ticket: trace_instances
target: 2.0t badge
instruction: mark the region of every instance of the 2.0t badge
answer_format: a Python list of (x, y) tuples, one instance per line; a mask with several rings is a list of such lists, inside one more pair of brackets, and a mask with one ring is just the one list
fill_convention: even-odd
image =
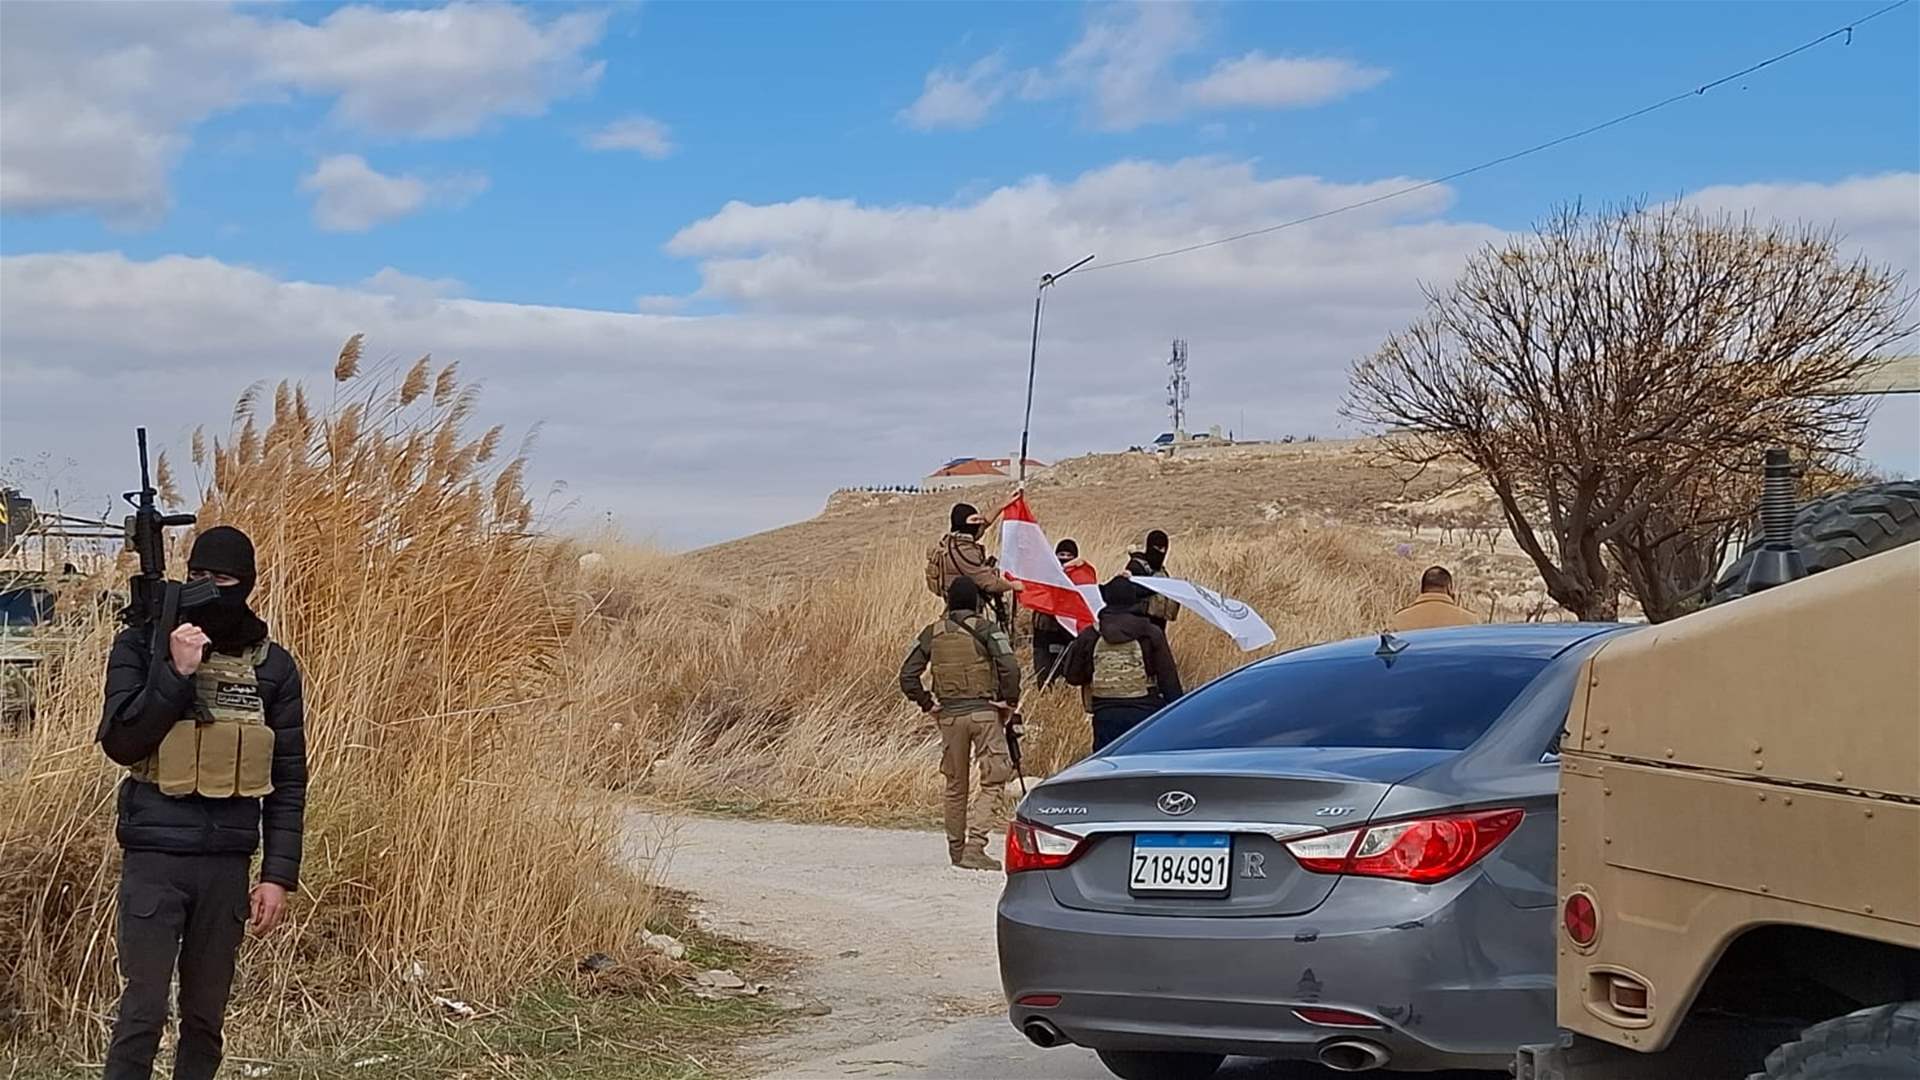
[(1191, 812), (1196, 807), (1196, 799), (1189, 793), (1175, 790), (1162, 794), (1155, 803), (1161, 812), (1171, 816), (1180, 816)]

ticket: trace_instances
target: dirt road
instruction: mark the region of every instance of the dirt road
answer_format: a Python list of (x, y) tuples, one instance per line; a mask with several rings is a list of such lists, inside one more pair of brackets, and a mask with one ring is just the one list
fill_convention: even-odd
[(1107, 1076), (1090, 1053), (1074, 1049), (1042, 1051), (1027, 1044), (1004, 1020), (994, 952), (993, 909), (1002, 879), (998, 874), (957, 870), (946, 865), (943, 838), (930, 833), (694, 818), (672, 820), (636, 813), (630, 821), (629, 847), (639, 858), (655, 858), (661, 881), (696, 895), (703, 923), (722, 934), (776, 945), (803, 958), (792, 984), (782, 991), (831, 1006), (831, 1014), (745, 1049), (780, 1080), (851, 1077), (1094, 1079)]
[[(1074, 1047), (1043, 1051), (1026, 1043), (1005, 1021), (997, 971), (992, 915), (1002, 876), (947, 867), (943, 839), (931, 833), (698, 818), (668, 819), (635, 812), (628, 821), (628, 844), (635, 858), (651, 861), (667, 886), (696, 894), (703, 924), (730, 936), (764, 942), (798, 954), (802, 964), (781, 993), (829, 1006), (830, 1014), (796, 1023), (788, 1032), (745, 1048), (768, 1080), (892, 1077), (919, 1080), (1111, 1080), (1092, 1053)], [(1219, 1080), (1318, 1080), (1339, 1075), (1314, 1067), (1245, 1062), (1223, 1069)]]

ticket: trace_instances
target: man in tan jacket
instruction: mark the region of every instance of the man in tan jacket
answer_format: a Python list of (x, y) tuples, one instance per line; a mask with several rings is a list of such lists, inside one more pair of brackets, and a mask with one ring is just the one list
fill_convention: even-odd
[(986, 600), (997, 608), (1006, 595), (1020, 591), (1024, 586), (1003, 576), (987, 553), (980, 539), (989, 522), (969, 503), (956, 503), (950, 510), (950, 531), (928, 551), (925, 572), (925, 586), (945, 602), (953, 581), (963, 577), (972, 581)]
[(1482, 621), (1455, 601), (1452, 574), (1444, 567), (1436, 565), (1428, 568), (1422, 575), (1420, 595), (1413, 602), (1396, 613), (1389, 621), (1388, 630), (1405, 631), (1476, 624)]

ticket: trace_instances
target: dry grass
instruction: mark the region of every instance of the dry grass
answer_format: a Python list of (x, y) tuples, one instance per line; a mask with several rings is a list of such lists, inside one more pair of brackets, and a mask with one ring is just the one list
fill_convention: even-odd
[[(603, 782), (676, 805), (774, 814), (808, 820), (906, 824), (927, 822), (937, 814), (936, 752), (930, 728), (897, 691), (897, 669), (914, 635), (942, 606), (922, 585), (924, 537), (905, 538), (835, 565), (831, 574), (809, 578), (722, 577), (702, 568), (699, 557), (676, 558), (622, 548), (605, 549), (606, 563), (585, 576), (582, 590), (593, 602), (569, 659), (581, 672), (569, 682), (594, 700), (580, 712), (593, 726), (575, 730)], [(1261, 654), (1243, 654), (1222, 634), (1191, 615), (1174, 623), (1172, 641), (1189, 687), (1272, 651), (1371, 631), (1406, 598), (1407, 567), (1367, 533), (1301, 522), (1183, 534), (1173, 552), (1176, 571), (1253, 603), (1274, 628), (1279, 640)], [(1029, 700), (1028, 772), (1043, 775), (1083, 755), (1091, 738), (1074, 693), (1063, 687)], [(1073, 535), (1103, 574), (1122, 567), (1132, 523), (1053, 514), (1045, 495), (1034, 495), (1034, 508), (1056, 537)]]
[[(263, 564), (256, 605), (303, 665), (311, 778), (303, 885), (290, 927), (246, 946), (236, 1004), (240, 1048), (253, 1052), (291, 1051), (313, 1024), (355, 999), (430, 1009), (434, 992), (482, 1002), (570, 971), (586, 952), (624, 953), (649, 910), (649, 889), (620, 869), (611, 815), (594, 813), (580, 744), (563, 733), (583, 723), (568, 687), (572, 608), (550, 581), (553, 551), (527, 532), (531, 516), (518, 459), (501, 460), (498, 428), (472, 439), (461, 433), (476, 398), (449, 367), (360, 371), (358, 338), (343, 353), (325, 406), (289, 384), (242, 396), (226, 446), (194, 438), (196, 464), (204, 473), (201, 524), (235, 523), (254, 536)], [(117, 990), (112, 934), (118, 855), (111, 833), (117, 771), (91, 742), (100, 714), (100, 676), (112, 626), (100, 622), (53, 665), (21, 769), (0, 780), (0, 1015), (13, 1037), (61, 1041), (83, 1054), (99, 1047)]]

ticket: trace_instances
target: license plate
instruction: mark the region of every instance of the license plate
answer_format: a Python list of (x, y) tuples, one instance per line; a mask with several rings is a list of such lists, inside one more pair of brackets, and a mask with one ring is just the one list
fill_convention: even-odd
[(1179, 892), (1224, 894), (1227, 890), (1232, 838), (1224, 834), (1143, 833), (1135, 836), (1129, 885), (1132, 892)]

